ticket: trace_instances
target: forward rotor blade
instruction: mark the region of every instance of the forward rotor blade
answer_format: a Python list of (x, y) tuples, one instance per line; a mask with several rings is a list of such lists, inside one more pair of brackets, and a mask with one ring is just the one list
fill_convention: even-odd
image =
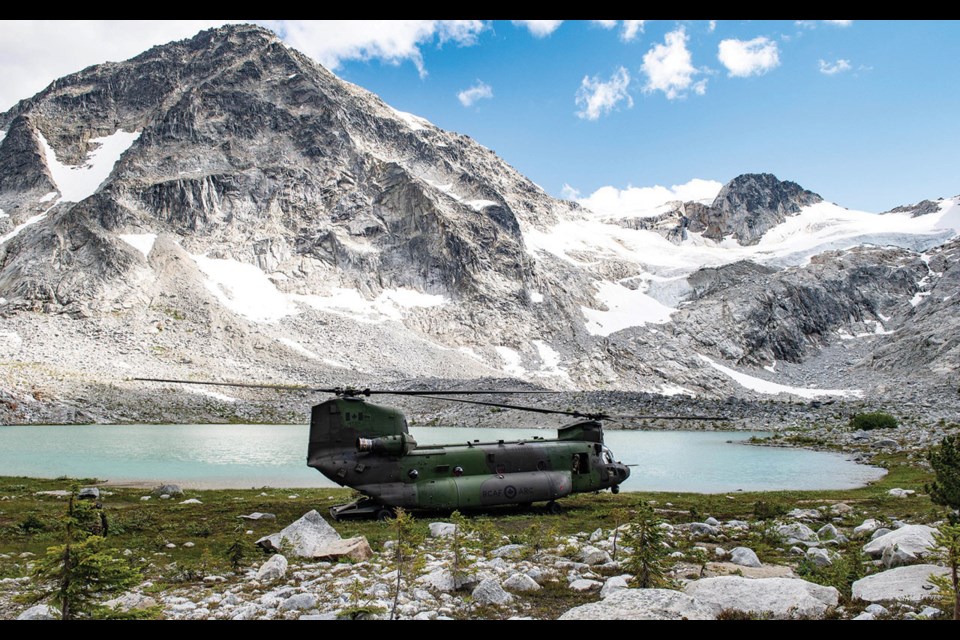
[(430, 399), (440, 400), (488, 406), (547, 414), (557, 414), (599, 420), (605, 419), (607, 416), (601, 413), (585, 413), (574, 411), (559, 410), (508, 404), (453, 398), (447, 398), (435, 396), (422, 395), (420, 396)]
[(618, 421), (627, 420), (664, 419), (662, 420), (697, 420), (720, 421), (729, 421), (731, 418), (724, 416), (705, 416), (695, 415), (691, 416), (669, 415), (627, 415), (616, 414), (606, 416), (606, 419)]

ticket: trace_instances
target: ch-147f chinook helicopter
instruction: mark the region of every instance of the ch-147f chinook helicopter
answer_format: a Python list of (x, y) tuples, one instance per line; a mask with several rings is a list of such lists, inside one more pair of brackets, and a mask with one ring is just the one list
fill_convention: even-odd
[[(359, 517), (391, 518), (396, 508), (450, 510), (545, 502), (548, 513), (560, 513), (558, 499), (571, 494), (609, 489), (616, 494), (631, 472), (628, 466), (616, 460), (611, 450), (604, 445), (601, 420), (614, 417), (605, 414), (549, 409), (441, 396), (528, 393), (553, 393), (541, 391), (449, 391), (372, 390), (343, 387), (325, 389), (294, 385), (278, 385), (146, 378), (132, 378), (138, 381), (276, 389), (330, 393), (336, 396), (312, 407), (307, 463), (335, 483), (358, 490), (365, 497), (350, 503), (329, 508), (332, 518)], [(525, 440), (484, 442), (478, 440), (451, 444), (420, 446), (409, 432), (406, 417), (396, 409), (368, 403), (364, 398), (377, 394), (413, 396), (548, 414), (568, 415), (577, 419), (559, 428), (556, 439), (537, 437)], [(636, 419), (655, 418), (714, 420), (725, 418), (698, 416), (629, 416)]]

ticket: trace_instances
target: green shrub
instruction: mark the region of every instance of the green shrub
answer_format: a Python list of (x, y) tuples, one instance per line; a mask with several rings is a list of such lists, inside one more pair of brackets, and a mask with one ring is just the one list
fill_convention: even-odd
[(895, 417), (887, 413), (876, 411), (878, 412), (859, 413), (851, 417), (849, 423), (850, 427), (855, 430), (870, 430), (882, 428), (896, 428), (898, 423)]

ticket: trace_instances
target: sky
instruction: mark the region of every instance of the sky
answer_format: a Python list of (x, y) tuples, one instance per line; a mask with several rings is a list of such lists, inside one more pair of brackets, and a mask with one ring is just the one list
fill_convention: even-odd
[[(767, 172), (795, 182), (847, 208), (878, 212), (904, 204), (960, 194), (960, 21), (700, 21), (640, 20), (568, 21), (274, 21), (257, 21), (346, 80), (372, 91), (393, 107), (422, 116), (442, 128), (465, 134), (491, 149), (553, 196), (576, 199), (605, 213), (627, 212), (641, 202), (714, 193), (719, 185), (744, 172)], [(56, 78), (106, 60), (123, 60), (157, 44), (187, 37), (224, 21), (0, 21), (0, 111), (36, 93)]]

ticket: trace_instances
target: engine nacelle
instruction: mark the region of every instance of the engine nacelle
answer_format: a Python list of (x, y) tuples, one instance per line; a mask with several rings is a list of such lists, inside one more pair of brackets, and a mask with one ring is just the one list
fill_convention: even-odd
[(368, 452), (399, 456), (408, 454), (416, 448), (417, 444), (415, 439), (408, 434), (402, 434), (398, 435), (387, 436), (370, 439), (361, 437), (357, 439), (356, 446), (358, 452)]

